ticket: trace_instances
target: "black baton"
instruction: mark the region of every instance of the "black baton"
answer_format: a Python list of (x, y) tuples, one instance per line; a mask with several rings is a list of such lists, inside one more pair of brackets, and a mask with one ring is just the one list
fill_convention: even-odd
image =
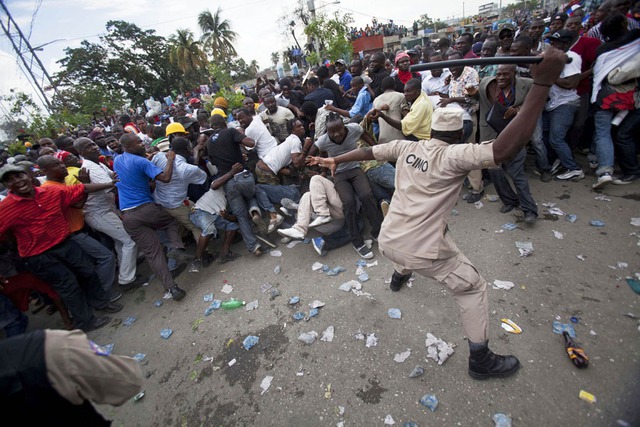
[[(504, 57), (495, 57), (477, 58), (461, 59), (441, 61), (423, 64), (410, 65), (410, 71), (413, 72), (430, 70), (435, 69), (447, 68), (463, 66), (467, 66), (501, 64), (537, 64), (541, 62), (543, 58), (542, 56), (508, 56)], [(571, 62), (570, 56), (566, 62)]]

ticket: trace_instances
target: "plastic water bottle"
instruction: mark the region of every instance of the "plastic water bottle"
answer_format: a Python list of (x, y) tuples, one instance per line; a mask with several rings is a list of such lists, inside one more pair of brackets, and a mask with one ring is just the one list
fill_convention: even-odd
[(277, 65), (277, 74), (279, 79), (281, 79), (285, 77), (283, 64), (280, 62), (278, 62)]
[(298, 64), (294, 62), (291, 66), (292, 75), (294, 76), (298, 76), (299, 75), (299, 71)]
[(233, 309), (241, 307), (245, 305), (246, 303), (247, 302), (243, 301), (232, 298), (232, 299), (222, 302), (221, 307), (224, 309)]

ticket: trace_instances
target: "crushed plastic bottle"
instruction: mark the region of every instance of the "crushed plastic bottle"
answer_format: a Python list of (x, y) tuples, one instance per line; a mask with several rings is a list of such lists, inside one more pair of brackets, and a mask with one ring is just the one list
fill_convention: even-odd
[(577, 215), (573, 214), (568, 214), (565, 218), (565, 220), (571, 223), (575, 223), (577, 219)]
[(220, 308), (221, 306), (222, 301), (220, 300), (214, 299), (209, 306), (205, 311), (205, 316), (211, 315), (210, 314), (214, 311)]
[(280, 275), (281, 269), (280, 265), (277, 265), (274, 269), (274, 274), (278, 275), (279, 273)]
[(318, 315), (319, 311), (317, 308), (314, 308), (310, 309), (308, 317), (310, 318), (315, 317)]
[(157, 300), (155, 301), (154, 302), (154, 306), (159, 307), (163, 305), (163, 301), (161, 300)]
[(511, 419), (506, 415), (502, 413), (497, 413), (492, 416), (492, 418), (495, 423), (495, 427), (510, 427), (512, 426)]
[(564, 324), (556, 320), (557, 321), (554, 321), (552, 326), (553, 328), (553, 332), (557, 334), (563, 334), (563, 332), (567, 332), (570, 336), (571, 338), (575, 338), (576, 336), (575, 331), (572, 325), (570, 324)]
[(313, 344), (316, 340), (318, 335), (316, 331), (311, 331), (307, 333), (301, 333), (298, 338), (298, 340), (302, 341), (306, 344), (309, 345)]
[(294, 320), (298, 321), (304, 319), (305, 315), (303, 312), (295, 312), (293, 316)]
[(243, 306), (246, 304), (245, 301), (238, 300), (234, 298), (232, 298), (228, 300), (221, 303), (221, 307), (228, 310), (238, 308)]
[(244, 339), (243, 343), (243, 347), (247, 350), (248, 350), (254, 346), (259, 342), (259, 337), (253, 335), (249, 335)]
[(410, 378), (415, 378), (419, 377), (423, 375), (425, 371), (424, 367), (420, 366), (421, 365), (416, 365), (409, 375)]
[(325, 273), (329, 276), (335, 276), (342, 272), (343, 272), (347, 270), (343, 267), (341, 266), (337, 266), (332, 269), (329, 270)]
[(401, 319), (401, 312), (399, 309), (395, 308), (392, 308), (388, 310), (388, 316), (393, 319)]
[(301, 299), (297, 296), (292, 297), (289, 301), (289, 304), (292, 305), (297, 304), (300, 300)]
[(423, 405), (430, 409), (433, 412), (437, 409), (438, 401), (435, 395), (429, 394), (427, 394), (422, 397), (421, 397), (419, 402)]
[(602, 221), (598, 219), (594, 219), (590, 221), (590, 225), (596, 227), (604, 227), (605, 225), (606, 224)]
[(172, 335), (173, 331), (169, 328), (164, 328), (166, 329), (162, 329), (160, 334), (162, 338), (167, 339)]
[(134, 316), (129, 316), (128, 318), (123, 321), (123, 325), (126, 326), (130, 326), (138, 319)]

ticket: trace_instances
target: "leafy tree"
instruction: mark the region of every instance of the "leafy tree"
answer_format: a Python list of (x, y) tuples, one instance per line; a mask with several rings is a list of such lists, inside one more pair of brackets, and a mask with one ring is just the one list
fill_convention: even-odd
[(350, 56), (352, 52), (352, 46), (348, 39), (349, 30), (349, 26), (353, 21), (351, 14), (346, 14), (342, 15), (336, 11), (332, 19), (323, 14), (316, 15), (316, 19), (310, 21), (309, 25), (304, 30), (306, 35), (313, 38), (318, 41), (320, 48), (320, 57), (313, 51), (309, 56), (309, 62), (314, 63), (318, 63), (324, 58), (329, 58), (333, 60)]
[(208, 64), (207, 55), (200, 49), (200, 42), (193, 40), (193, 34), (190, 30), (180, 29), (169, 38), (170, 48), (169, 61), (184, 73), (184, 83), (188, 84), (186, 88), (181, 87), (181, 89), (188, 89), (193, 86), (199, 85), (199, 83), (207, 79), (204, 73)]
[(259, 70), (259, 66), (256, 60), (255, 59), (250, 61), (249, 68), (250, 72), (255, 76)]
[(435, 21), (426, 14), (422, 14), (417, 21), (418, 27), (423, 29), (427, 28), (432, 29), (437, 32), (439, 30), (448, 27), (445, 23), (439, 20), (435, 20)]
[(276, 66), (280, 59), (280, 53), (276, 51), (271, 53), (271, 62), (272, 62), (274, 66)]
[(221, 17), (221, 11), (219, 6), (213, 16), (210, 11), (206, 10), (200, 13), (198, 17), (198, 24), (202, 32), (201, 40), (206, 48), (208, 48), (213, 58), (216, 62), (223, 61), (226, 59), (237, 56), (233, 43), (237, 37), (237, 33), (232, 30), (230, 21)]

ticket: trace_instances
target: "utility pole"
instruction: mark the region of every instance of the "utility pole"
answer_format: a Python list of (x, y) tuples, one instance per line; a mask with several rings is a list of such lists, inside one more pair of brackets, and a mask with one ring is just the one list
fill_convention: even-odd
[(51, 87), (56, 95), (60, 95), (50, 76), (31, 45), (18, 26), (12, 17), (3, 0), (0, 0), (0, 5), (2, 10), (6, 16), (0, 19), (0, 24), (5, 34), (11, 43), (13, 48), (24, 67), (23, 72), (25, 72), (32, 81), (34, 87), (37, 91), (45, 107), (50, 114), (54, 109), (46, 93), (45, 88)]
[[(312, 19), (312, 21), (316, 21), (316, 9), (314, 0), (308, 0), (307, 3)], [(315, 51), (318, 58), (318, 64), (320, 64), (322, 60), (321, 56), (320, 58), (320, 53), (318, 37), (314, 36), (313, 38)]]

